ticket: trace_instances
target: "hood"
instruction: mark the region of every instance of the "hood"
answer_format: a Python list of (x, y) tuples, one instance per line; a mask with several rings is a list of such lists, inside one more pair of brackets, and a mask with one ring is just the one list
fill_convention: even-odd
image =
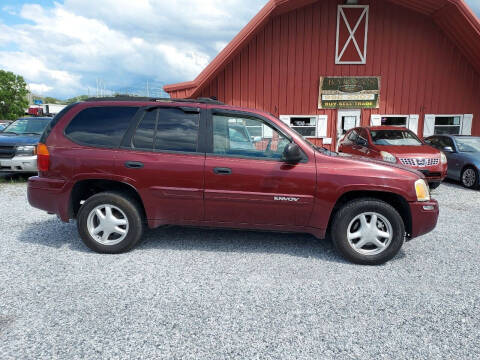
[(6, 146), (29, 145), (37, 145), (40, 139), (41, 135), (22, 135), (8, 134), (0, 133), (0, 146)]
[(408, 172), (414, 174), (420, 178), (425, 178), (424, 174), (412, 168), (400, 164), (394, 163), (396, 164), (386, 162), (384, 161), (371, 158), (354, 155), (343, 153), (335, 153), (335, 156), (344, 157), (353, 160), (374, 165), (378, 165), (382, 166), (386, 168), (395, 168), (403, 170)]
[(426, 145), (404, 146), (396, 146), (374, 145), (379, 151), (383, 151), (388, 152), (396, 156), (403, 156), (422, 157), (429, 156), (431, 157), (436, 156), (440, 156), (440, 151), (430, 146)]

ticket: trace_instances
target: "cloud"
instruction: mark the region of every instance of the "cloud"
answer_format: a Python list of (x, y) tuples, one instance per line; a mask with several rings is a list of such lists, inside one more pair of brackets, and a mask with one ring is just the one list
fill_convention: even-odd
[(9, 15), (13, 15), (13, 16), (17, 15), (17, 13), (14, 7), (12, 6), (7, 5), (2, 7), (2, 11), (3, 11), (9, 14)]
[[(32, 90), (41, 92), (45, 95), (65, 97), (73, 96), (95, 88), (98, 78), (109, 89), (120, 91), (143, 86), (146, 82), (162, 84), (193, 79), (236, 34), (261, 7), (266, 0), (253, 0), (248, 6), (241, 0), (173, 0), (169, 1), (159, 0), (65, 0), (64, 3), (56, 3), (49, 8), (34, 4), (24, 4), (19, 13), (24, 22), (20, 24), (8, 26), (0, 23), (0, 67), (22, 74), (31, 85)], [(15, 50), (6, 49), (7, 44), (15, 44)]]

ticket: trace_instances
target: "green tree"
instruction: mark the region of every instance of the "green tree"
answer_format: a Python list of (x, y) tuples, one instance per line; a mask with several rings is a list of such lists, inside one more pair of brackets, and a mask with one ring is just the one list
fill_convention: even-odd
[(58, 99), (51, 97), (45, 97), (44, 99), (43, 97), (43, 102), (47, 104), (56, 104), (60, 102)]
[(27, 93), (28, 95), (27, 85), (23, 77), (0, 69), (0, 119), (14, 120), (25, 114), (25, 111), (28, 107)]
[(78, 102), (84, 101), (90, 97), (87, 95), (79, 95), (81, 96), (77, 96), (66, 100), (63, 102), (68, 105)]

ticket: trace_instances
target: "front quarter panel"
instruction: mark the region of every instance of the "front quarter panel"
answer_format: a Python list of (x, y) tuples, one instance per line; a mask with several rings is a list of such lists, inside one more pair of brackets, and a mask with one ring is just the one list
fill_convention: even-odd
[(317, 166), (317, 186), (315, 204), (311, 220), (311, 227), (318, 228), (324, 230), (327, 228), (333, 208), (339, 199), (345, 194), (351, 192), (379, 192), (392, 193), (401, 196), (408, 202), (412, 202), (417, 201), (413, 183), (421, 177), (412, 172), (398, 168), (379, 164), (353, 160), (348, 158), (338, 157), (332, 157), (321, 154), (317, 154), (316, 160)]

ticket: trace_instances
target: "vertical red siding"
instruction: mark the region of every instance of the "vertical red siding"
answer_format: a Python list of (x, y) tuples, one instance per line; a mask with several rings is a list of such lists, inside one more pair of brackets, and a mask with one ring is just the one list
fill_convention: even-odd
[[(423, 131), (424, 114), (474, 114), (474, 133), (480, 135), (480, 76), (445, 34), (438, 27), (429, 16), (380, 0), (360, 1), (370, 5), (367, 61), (367, 65), (335, 65), (335, 49), (337, 4), (344, 4), (343, 0), (324, 0), (275, 17), (267, 23), (216, 77), (211, 83), (200, 90), (203, 96), (215, 96), (229, 104), (253, 107), (278, 115), (305, 114), (325, 114), (329, 117), (328, 137), (336, 138), (337, 110), (321, 110), (317, 109), (319, 81), (321, 76), (381, 76), (380, 109), (362, 110), (362, 125), (369, 124), (371, 114), (420, 114), (419, 133)], [(188, 95), (188, 90), (182, 94)]]

